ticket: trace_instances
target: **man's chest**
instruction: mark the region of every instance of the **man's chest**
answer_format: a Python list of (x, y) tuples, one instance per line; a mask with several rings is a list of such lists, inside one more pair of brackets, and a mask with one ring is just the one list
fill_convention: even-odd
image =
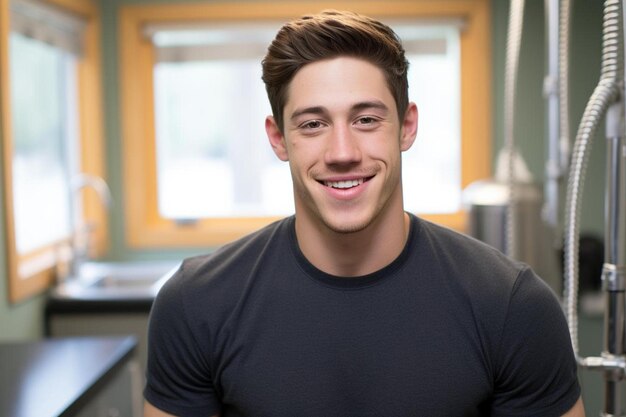
[(240, 334), (233, 334), (219, 355), (217, 382), (224, 406), (224, 415), (269, 416), (409, 416), (422, 415), (437, 416), (462, 415), (471, 415), (490, 396), (491, 386), (479, 341), (460, 323), (443, 323), (427, 314), (419, 317), (398, 307), (399, 311), (390, 314), (388, 308), (383, 312), (373, 307), (367, 312), (334, 316), (329, 314), (295, 315), (283, 318), (251, 319), (255, 324)]

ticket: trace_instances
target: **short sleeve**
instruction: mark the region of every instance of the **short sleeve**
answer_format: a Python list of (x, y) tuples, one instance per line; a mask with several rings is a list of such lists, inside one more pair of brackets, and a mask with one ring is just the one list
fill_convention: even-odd
[(577, 377), (577, 367), (565, 318), (557, 298), (550, 288), (529, 269), (524, 269), (518, 276), (511, 294), (505, 323), (498, 351), (492, 412), (492, 416), (543, 416), (560, 416), (572, 408), (580, 396), (580, 388)]
[(151, 310), (148, 331), (148, 355), (144, 398), (156, 407), (170, 414), (193, 417), (204, 417), (218, 414), (220, 410), (220, 403), (213, 384), (208, 355), (209, 349), (200, 345), (197, 341), (199, 337), (195, 334), (185, 310), (183, 267), (163, 286), (156, 299)]

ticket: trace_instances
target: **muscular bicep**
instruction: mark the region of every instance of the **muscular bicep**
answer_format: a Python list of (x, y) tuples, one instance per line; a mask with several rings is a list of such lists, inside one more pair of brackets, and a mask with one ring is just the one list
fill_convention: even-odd
[(577, 411), (571, 406), (577, 403), (580, 396), (580, 387), (577, 380), (577, 364), (572, 350), (568, 327), (560, 305), (553, 292), (528, 268), (518, 278), (511, 294), (507, 313), (499, 345), (496, 363), (496, 387), (491, 410), (496, 414), (509, 415), (520, 414), (547, 415), (551, 413), (559, 415), (566, 410)]
[[(221, 405), (219, 396), (214, 387), (209, 353), (213, 349), (207, 337), (200, 336), (197, 332), (208, 333), (205, 320), (196, 314), (188, 315), (186, 304), (197, 304), (197, 302), (187, 302), (183, 289), (185, 283), (182, 267), (161, 289), (152, 306), (148, 328), (148, 351), (144, 399), (161, 410), (180, 416), (193, 415), (212, 416), (220, 413)], [(154, 416), (166, 416), (169, 414), (154, 414)], [(149, 408), (149, 412), (157, 412)]]
[(151, 404), (147, 401), (145, 401), (144, 404), (144, 417), (177, 417), (173, 415), (165, 412), (157, 408)]
[[(145, 401), (144, 404), (144, 417), (177, 417), (173, 415), (165, 412), (157, 408), (147, 401)], [(219, 417), (219, 413), (215, 415), (209, 417)]]

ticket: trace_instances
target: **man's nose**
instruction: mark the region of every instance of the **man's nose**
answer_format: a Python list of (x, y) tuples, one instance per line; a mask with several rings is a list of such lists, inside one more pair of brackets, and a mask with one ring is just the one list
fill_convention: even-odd
[(339, 126), (335, 125), (330, 136), (328, 138), (325, 156), (325, 162), (330, 165), (343, 164), (351, 164), (360, 162), (361, 158), (361, 152), (358, 139), (350, 129), (348, 126)]

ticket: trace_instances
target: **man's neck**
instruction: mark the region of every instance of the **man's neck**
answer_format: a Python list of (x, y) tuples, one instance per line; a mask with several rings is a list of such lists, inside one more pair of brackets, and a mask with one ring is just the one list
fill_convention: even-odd
[(296, 233), (301, 251), (310, 262), (319, 269), (334, 276), (349, 277), (362, 276), (379, 270), (390, 264), (402, 251), (407, 240), (410, 227), (410, 216), (402, 211), (397, 214), (374, 222), (361, 231), (350, 233), (338, 233), (324, 227), (320, 228), (316, 224), (296, 216)]

